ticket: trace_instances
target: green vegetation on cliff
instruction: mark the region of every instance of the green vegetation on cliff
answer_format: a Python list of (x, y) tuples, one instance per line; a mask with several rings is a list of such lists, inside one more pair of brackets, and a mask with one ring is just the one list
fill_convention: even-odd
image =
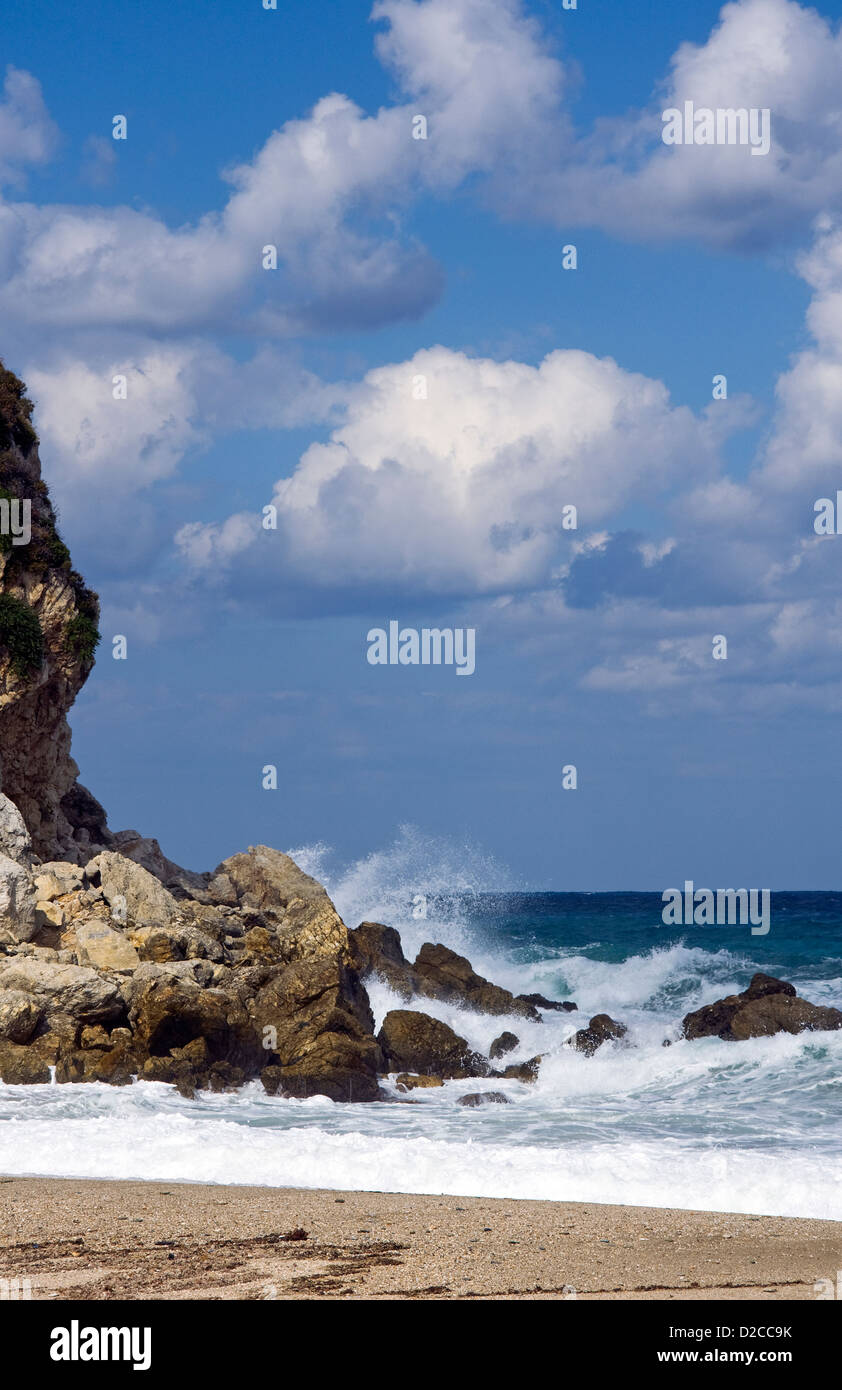
[(9, 594), (0, 594), (0, 647), (8, 651), (13, 671), (22, 679), (26, 679), (40, 669), (44, 655), (44, 642), (43, 633), (37, 615), (27, 604)]

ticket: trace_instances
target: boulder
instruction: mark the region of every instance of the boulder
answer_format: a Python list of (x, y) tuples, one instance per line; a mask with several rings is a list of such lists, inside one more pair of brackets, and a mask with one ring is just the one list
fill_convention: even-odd
[(500, 1092), (468, 1093), (459, 1097), (457, 1103), (463, 1107), (474, 1108), (489, 1104), (510, 1104), (508, 1098)]
[(411, 966), (404, 956), (399, 933), (394, 928), (373, 922), (364, 922), (348, 933), (352, 964), (363, 979), (373, 975), (380, 977), (404, 1000), (408, 1001), (416, 991), (416, 984)]
[(18, 808), (8, 797), (0, 793), (0, 853), (10, 859), (21, 864), (28, 870), (32, 864), (32, 845), (30, 835)]
[(125, 1005), (116, 985), (90, 968), (41, 960), (27, 956), (11, 958), (0, 964), (0, 999), (4, 990), (21, 990), (34, 996), (37, 1002), (47, 1013), (65, 1016), (79, 1023), (95, 1023), (119, 1019), (124, 1013)]
[(191, 924), (180, 924), (176, 926), (156, 926), (140, 927), (130, 933), (129, 941), (136, 958), (136, 964), (141, 960), (161, 963), (188, 959), (206, 959), (219, 964), (226, 960), (226, 952), (215, 938)]
[(591, 1018), (588, 1027), (577, 1031), (573, 1038), (569, 1040), (572, 1047), (590, 1057), (606, 1042), (620, 1039), (624, 1037), (628, 1031), (625, 1025), (614, 1020), (608, 1014), (600, 1014)]
[[(129, 1085), (138, 1069), (130, 1032), (125, 1029), (115, 1029), (111, 1039), (106, 1034), (104, 1046), (83, 1045), (81, 1049), (64, 1052), (57, 1060), (55, 1078), (57, 1083), (86, 1083), (101, 1082), (112, 1085)], [(85, 1029), (85, 1034), (93, 1031)]]
[(78, 922), (75, 927), (78, 960), (80, 964), (115, 973), (132, 973), (140, 963), (140, 956), (125, 934), (112, 928), (106, 920), (93, 919), (86, 922)]
[(146, 975), (132, 991), (129, 1018), (134, 1036), (134, 1050), (140, 1058), (167, 1058), (189, 1044), (203, 1039), (206, 1049), (202, 1054), (209, 1063), (224, 1061), (242, 1068), (247, 1075), (256, 1075), (265, 1058), (244, 1004), (234, 996), (220, 989), (203, 988), (192, 979), (165, 974)]
[(443, 1084), (442, 1078), (426, 1075), (412, 1074), (404, 1072), (397, 1075), (396, 1080), (397, 1089), (403, 1091), (410, 1091), (417, 1088), (441, 1088)]
[(191, 898), (201, 902), (210, 902), (210, 896), (207, 891), (210, 875), (197, 873), (182, 868), (164, 855), (157, 840), (153, 838), (146, 838), (131, 830), (126, 830), (113, 835), (113, 847), (114, 851), (134, 862), (156, 877), (176, 899)]
[(0, 1039), (0, 1079), (5, 1085), (30, 1084), (49, 1084), (51, 1079), (49, 1065), (37, 1051), (31, 1047)]
[(505, 1031), (492, 1041), (489, 1050), (489, 1057), (493, 1060), (498, 1059), (520, 1046), (518, 1037), (511, 1032)]
[(532, 994), (520, 994), (516, 998), (535, 1007), (549, 1010), (570, 1012), (577, 1011), (577, 1005), (571, 1001), (553, 1001), (538, 993)]
[(537, 1080), (540, 1062), (543, 1056), (539, 1054), (522, 1063), (510, 1064), (500, 1072), (494, 1072), (493, 1075), (498, 1076), (502, 1079), (510, 1079), (532, 1084)]
[(497, 1015), (518, 1015), (540, 1022), (540, 1015), (534, 1006), (476, 974), (469, 961), (441, 944), (424, 943), (413, 965), (413, 976), (417, 993), (429, 997), (452, 1003), (456, 1002), (479, 1012)]
[(35, 890), (39, 902), (49, 902), (82, 888), (83, 884), (83, 870), (77, 866), (63, 861), (50, 861), (41, 865), (34, 873)]
[(756, 973), (746, 990), (714, 1002), (686, 1015), (682, 1023), (683, 1035), (688, 1041), (713, 1035), (727, 1041), (743, 1040), (754, 1037), (770, 1036), (781, 1032), (795, 1034), (805, 1031), (837, 1030), (842, 1028), (842, 1011), (835, 1008), (815, 1005), (797, 996), (795, 988), (792, 984), (761, 973)]
[(458, 1035), (447, 1025), (423, 1013), (411, 1010), (393, 1010), (386, 1015), (377, 1038), (390, 1071), (418, 1073), (445, 1078), (461, 1078), (488, 1075), (490, 1070), (487, 1062), (470, 1048), (466, 1040)]
[(238, 907), (245, 911), (250, 910), (266, 919), (253, 925), (274, 926), (278, 932), (280, 957), (284, 962), (340, 955), (347, 961), (349, 950), (347, 930), (323, 886), (302, 871), (288, 855), (264, 846), (258, 846), (231, 857), (218, 866), (209, 886), (214, 901), (222, 901), (213, 888), (221, 880), (227, 880)]
[(105, 851), (90, 860), (85, 870), (87, 880), (100, 887), (104, 898), (116, 913), (119, 921), (124, 910), (126, 923), (133, 925), (169, 925), (178, 919), (178, 903), (157, 878), (132, 860), (112, 851)]
[(36, 900), (32, 878), (27, 868), (0, 851), (0, 926), (6, 927), (16, 941), (29, 941), (38, 931), (39, 923), (36, 913)]
[[(376, 1076), (384, 1063), (373, 1033), (373, 1020), (366, 992), (355, 972), (338, 956), (296, 961), (285, 967), (273, 969), (248, 1006), (256, 1035), (261, 1038), (268, 1077), (261, 1074), (266, 1089), (294, 1096), (325, 1095), (335, 1100), (377, 1100), (380, 1094)], [(281, 1068), (278, 1078), (272, 1070), (274, 1064)]]
[(40, 1022), (44, 1012), (42, 1004), (30, 993), (16, 989), (0, 990), (0, 1038), (21, 1045), (28, 1042)]

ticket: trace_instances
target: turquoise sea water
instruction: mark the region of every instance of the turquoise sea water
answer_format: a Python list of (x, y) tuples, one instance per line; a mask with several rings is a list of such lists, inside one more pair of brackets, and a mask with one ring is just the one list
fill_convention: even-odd
[[(457, 1096), (484, 1086), (469, 1080), (414, 1094), (410, 1105), (390, 1086), (395, 1104), (337, 1105), (323, 1098), (292, 1102), (266, 1096), (257, 1082), (235, 1095), (203, 1095), (191, 1103), (161, 1085), (0, 1088), (0, 1171), (13, 1172), (567, 1199), (842, 1218), (842, 1032), (781, 1036), (729, 1044), (713, 1038), (688, 1043), (678, 1036), (684, 1013), (745, 986), (756, 969), (785, 978), (811, 1001), (842, 1006), (842, 893), (773, 893), (769, 934), (753, 937), (748, 927), (665, 928), (660, 893), (522, 893), (480, 890), (483, 865), (463, 877), (456, 892), (444, 891), (453, 863), (425, 876), (418, 864), (381, 858), (332, 877), (316, 849), (297, 853), (306, 866), (321, 873), (350, 926), (365, 918), (396, 924), (410, 958), (425, 940), (440, 941), (468, 955), (477, 971), (512, 990), (577, 1001), (579, 1013), (545, 1013), (542, 1023), (484, 1016), (427, 1001), (417, 1001), (484, 1051), (505, 1027), (521, 1039), (510, 1061), (543, 1054), (537, 1085), (494, 1082), (511, 1103), (466, 1110)], [(586, 1059), (564, 1045), (566, 1039), (595, 1012), (607, 1012), (628, 1025), (627, 1038)], [(376, 1017), (399, 1004), (384, 984), (374, 981), (369, 990)], [(419, 916), (419, 895), (426, 900), (426, 916)]]

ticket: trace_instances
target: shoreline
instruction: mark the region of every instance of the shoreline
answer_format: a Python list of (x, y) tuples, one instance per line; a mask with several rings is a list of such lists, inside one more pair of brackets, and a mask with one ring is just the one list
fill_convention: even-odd
[(219, 1185), (202, 1183), (2, 1176), (0, 1180), (0, 1278), (27, 1281), (33, 1299), (271, 1300), (275, 1299), (460, 1300), (480, 1299), (649, 1300), (816, 1300), (820, 1280), (834, 1280), (842, 1264), (842, 1222), (835, 1221), (574, 1202)]

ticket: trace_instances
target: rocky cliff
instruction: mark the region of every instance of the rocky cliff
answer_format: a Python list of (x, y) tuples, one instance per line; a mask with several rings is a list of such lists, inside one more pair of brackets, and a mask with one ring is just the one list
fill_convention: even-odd
[(103, 809), (77, 781), (78, 769), (70, 754), (71, 736), (66, 716), (92, 667), (97, 643), (98, 599), (72, 567), (70, 554), (60, 537), (47, 487), (42, 478), (37, 438), (31, 423), (31, 407), (21, 382), (0, 364), (0, 695), (0, 788), (18, 806), (30, 833), (36, 855), (82, 863), (92, 852), (111, 843)]

